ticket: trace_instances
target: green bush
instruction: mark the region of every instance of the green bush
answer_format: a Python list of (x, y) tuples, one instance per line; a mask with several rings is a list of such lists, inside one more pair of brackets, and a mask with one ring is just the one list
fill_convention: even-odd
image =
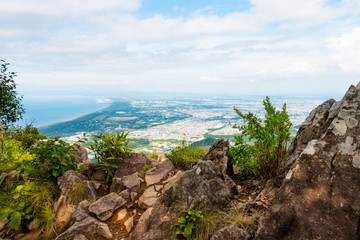
[(127, 138), (129, 132), (124, 131), (123, 129), (122, 133), (106, 134), (102, 133), (99, 135), (93, 135), (91, 139), (92, 141), (88, 147), (93, 151), (98, 162), (96, 168), (105, 172), (106, 174), (106, 183), (114, 176), (114, 172), (117, 167), (115, 163), (116, 160), (121, 160), (124, 155), (132, 150), (129, 144), (131, 140)]
[(17, 169), (17, 166), (22, 164), (23, 161), (31, 161), (35, 159), (35, 155), (31, 154), (30, 154), (29, 150), (24, 149), (21, 142), (14, 139), (5, 138), (4, 143), (4, 154), (2, 159), (0, 162), (0, 169), (3, 171), (7, 172), (11, 170)]
[[(290, 138), (290, 130), (292, 125), (286, 110), (286, 104), (284, 104), (281, 111), (276, 110), (271, 104), (269, 97), (267, 97), (262, 101), (265, 109), (265, 120), (263, 121), (253, 113), (244, 114), (235, 107), (234, 108), (235, 112), (243, 119), (244, 124), (239, 126), (235, 124), (234, 128), (237, 128), (241, 131), (239, 135), (235, 136), (236, 142), (234, 147), (230, 148), (228, 156), (230, 160), (238, 165), (242, 178), (246, 179), (254, 177), (273, 177), (277, 167), (282, 160), (285, 154), (288, 142)], [(244, 139), (248, 138), (253, 143), (246, 143)]]
[(194, 210), (186, 210), (188, 211), (183, 211), (183, 216), (179, 217), (176, 225), (177, 227), (175, 234), (178, 236), (182, 239), (191, 240), (195, 230), (196, 230), (196, 224), (198, 223), (199, 219), (203, 218), (202, 211)]
[(28, 149), (34, 145), (38, 140), (42, 140), (47, 138), (44, 134), (39, 134), (38, 129), (30, 124), (29, 124), (24, 127), (18, 126), (13, 126), (6, 130), (4, 135), (8, 138), (14, 139), (20, 142), (21, 142), (22, 145), (24, 149)]
[(177, 147), (173, 149), (172, 149), (170, 153), (165, 155), (168, 159), (170, 159), (176, 168), (185, 169), (187, 169), (194, 163), (205, 156), (206, 152), (207, 152), (205, 148), (199, 147), (194, 147), (186, 146), (183, 142), (182, 146)]
[(44, 231), (49, 231), (53, 223), (53, 208), (52, 204), (54, 198), (57, 193), (56, 186), (54, 183), (45, 181), (21, 181), (19, 182), (13, 182), (9, 184), (0, 183), (2, 190), (0, 193), (0, 220), (1, 220), (7, 217), (9, 220), (8, 226), (14, 229), (19, 229), (22, 223), (29, 223), (31, 220), (36, 218), (40, 220), (40, 225)]
[(89, 147), (94, 153), (96, 158), (99, 163), (103, 161), (114, 160), (121, 160), (124, 154), (131, 151), (131, 147), (129, 145), (130, 141), (127, 137), (129, 132), (123, 130), (121, 134), (120, 133), (108, 134), (101, 133), (100, 135), (92, 135), (92, 142)]
[(70, 154), (71, 151), (75, 151), (75, 147), (64, 141), (59, 139), (59, 135), (44, 141), (39, 141), (30, 149), (30, 153), (36, 156), (35, 160), (25, 161), (18, 165), (18, 170), (31, 176), (36, 178), (49, 179), (55, 179), (60, 176), (64, 174), (67, 170), (77, 170), (76, 157)]

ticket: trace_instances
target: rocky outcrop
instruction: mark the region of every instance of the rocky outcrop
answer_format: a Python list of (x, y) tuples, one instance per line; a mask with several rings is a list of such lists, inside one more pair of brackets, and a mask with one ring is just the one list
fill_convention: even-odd
[(359, 196), (360, 190), (360, 89), (360, 84), (356, 87), (351, 86), (342, 100), (338, 102), (331, 100), (327, 101), (312, 111), (310, 115), (301, 126), (297, 135), (290, 148), (288, 156), (281, 166), (277, 180), (281, 183), (281, 187), (277, 190), (272, 206), (261, 220), (255, 239), (345, 239), (360, 239), (360, 200)]
[(93, 213), (102, 221), (104, 221), (110, 218), (113, 214), (113, 212), (122, 206), (126, 203), (126, 200), (114, 193), (110, 193), (110, 194), (104, 196), (89, 206), (89, 212)]
[(66, 172), (62, 176), (58, 178), (57, 183), (60, 189), (61, 193), (60, 197), (57, 200), (54, 205), (55, 215), (55, 223), (57, 230), (61, 230), (69, 223), (71, 215), (72, 215), (76, 208), (76, 204), (77, 204), (83, 200), (95, 201), (97, 197), (97, 191), (101, 185), (95, 181), (90, 181), (83, 175), (75, 171), (71, 170)]
[(239, 225), (235, 223), (232, 223), (224, 227), (219, 230), (212, 236), (210, 240), (246, 240), (250, 239), (250, 237)]
[(162, 180), (173, 170), (174, 170), (174, 166), (170, 160), (166, 160), (158, 164), (153, 168), (147, 171), (145, 175), (145, 179), (147, 186), (149, 186), (158, 183)]
[(75, 156), (77, 160), (77, 164), (84, 164), (86, 165), (91, 163), (88, 157), (87, 149), (83, 146), (79, 144), (75, 144), (73, 145), (75, 149), (75, 150), (70, 152), (71, 155)]
[(157, 164), (157, 162), (143, 154), (135, 153), (129, 153), (123, 157), (123, 159), (117, 161), (117, 163), (116, 163), (118, 167), (115, 173), (114, 177), (119, 178), (135, 173), (140, 172), (143, 170), (145, 165), (148, 165)]
[(229, 140), (222, 139), (218, 141), (213, 143), (208, 152), (203, 159), (205, 161), (212, 161), (217, 169), (220, 171), (223, 177), (228, 188), (230, 189), (233, 194), (238, 194), (237, 190), (236, 185), (232, 179), (230, 178), (234, 173), (233, 166), (230, 161), (229, 161), (227, 156), (229, 149)]
[(71, 218), (72, 225), (55, 239), (56, 240), (74, 239), (82, 237), (82, 239), (87, 237), (91, 237), (91, 239), (101, 239), (101, 237), (107, 239), (112, 239), (113, 236), (107, 224), (101, 222), (92, 217), (84, 210), (80, 207), (78, 207)]
[(174, 227), (176, 224), (178, 218), (184, 209), (201, 209), (221, 207), (227, 204), (232, 196), (230, 189), (226, 186), (222, 175), (215, 166), (212, 161), (200, 161), (190, 170), (185, 172), (156, 202), (154, 206), (146, 211), (146, 217), (142, 217), (130, 236), (131, 239), (141, 239), (145, 240), (150, 239), (154, 240), (171, 239), (174, 233)]

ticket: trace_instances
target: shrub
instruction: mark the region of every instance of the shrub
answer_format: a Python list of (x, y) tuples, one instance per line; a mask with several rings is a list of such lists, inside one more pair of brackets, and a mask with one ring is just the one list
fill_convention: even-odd
[(157, 160), (158, 159), (158, 155), (156, 151), (155, 150), (153, 151), (152, 152), (149, 156), (149, 157)]
[(0, 161), (0, 169), (3, 171), (8, 172), (8, 171), (16, 169), (18, 165), (20, 165), (25, 161), (33, 161), (36, 157), (32, 154), (30, 154), (29, 150), (25, 150), (20, 142), (14, 139), (10, 139), (6, 138), (4, 142), (4, 153), (2, 161)]
[(19, 229), (21, 223), (28, 223), (33, 219), (37, 218), (40, 222), (40, 225), (45, 232), (49, 232), (53, 223), (53, 208), (52, 204), (54, 198), (57, 193), (56, 187), (54, 183), (45, 181), (22, 181), (20, 182), (13, 182), (9, 184), (0, 184), (3, 189), (0, 193), (0, 220), (4, 219), (6, 216), (9, 220), (8, 226), (14, 229)]
[(205, 156), (206, 152), (207, 152), (206, 149), (199, 147), (195, 147), (185, 146), (185, 144), (182, 144), (182, 146), (177, 147), (171, 150), (170, 154), (166, 154), (166, 157), (171, 160), (175, 167), (178, 168), (183, 169), (187, 169), (194, 163)]
[(120, 160), (124, 154), (131, 151), (131, 147), (129, 145), (130, 140), (127, 137), (129, 132), (123, 130), (121, 134), (117, 133), (113, 134), (106, 134), (102, 133), (99, 135), (92, 135), (92, 142), (89, 147), (93, 151), (98, 162), (112, 160)]
[(35, 160), (25, 161), (18, 165), (18, 170), (36, 178), (49, 179), (55, 179), (60, 176), (64, 174), (67, 170), (77, 170), (76, 157), (70, 154), (70, 152), (75, 150), (74, 146), (72, 146), (64, 141), (59, 139), (59, 136), (56, 136), (45, 141), (39, 141), (30, 149), (30, 153), (37, 156)]
[(202, 211), (194, 210), (188, 210), (186, 211), (182, 211), (184, 216), (180, 217), (179, 218), (176, 225), (178, 227), (175, 234), (183, 239), (191, 240), (194, 232), (195, 229), (196, 231), (196, 225), (201, 217), (202, 218), (203, 218)]
[(45, 135), (39, 133), (37, 128), (30, 124), (29, 124), (24, 127), (18, 126), (13, 126), (6, 130), (5, 135), (6, 137), (17, 140), (17, 141), (21, 142), (22, 145), (24, 149), (28, 149), (34, 145), (38, 140), (42, 140), (47, 138), (46, 137)]
[[(288, 141), (290, 138), (290, 130), (292, 125), (286, 110), (286, 104), (284, 104), (281, 111), (276, 110), (276, 108), (271, 105), (269, 97), (267, 97), (262, 101), (265, 109), (265, 120), (263, 121), (253, 113), (244, 114), (235, 107), (234, 108), (235, 112), (243, 119), (244, 124), (240, 126), (234, 124), (234, 128), (238, 128), (240, 130), (240, 134), (235, 137), (236, 141), (235, 146), (230, 149), (228, 156), (231, 161), (239, 166), (243, 178), (258, 177), (272, 177), (279, 164), (283, 159), (287, 146)], [(246, 138), (253, 142), (251, 145), (245, 142)]]

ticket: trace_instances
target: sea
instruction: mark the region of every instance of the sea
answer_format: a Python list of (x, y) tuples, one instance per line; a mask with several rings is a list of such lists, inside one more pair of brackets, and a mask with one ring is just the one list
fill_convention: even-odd
[(39, 98), (27, 99), (23, 99), (23, 102), (26, 113), (23, 115), (23, 119), (18, 122), (19, 125), (23, 126), (27, 124), (31, 124), (37, 127), (41, 127), (64, 121), (73, 119), (83, 115), (97, 111), (107, 107), (110, 103), (104, 103), (100, 99), (96, 99), (93, 97), (86, 97), (76, 98), (66, 97), (68, 98), (43, 99)]

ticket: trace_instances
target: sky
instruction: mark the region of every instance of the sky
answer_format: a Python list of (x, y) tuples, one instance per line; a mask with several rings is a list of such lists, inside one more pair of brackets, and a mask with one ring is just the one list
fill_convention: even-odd
[(116, 96), (126, 92), (191, 93), (250, 95), (256, 94), (275, 95), (343, 95), (351, 84), (356, 85), (360, 80), (360, 0), (195, 0), (59, 0), (55, 1), (33, 0), (0, 0), (0, 57), (10, 63), (10, 70), (18, 73), (16, 80), (18, 91), (26, 97), (47, 97), (71, 95)]

